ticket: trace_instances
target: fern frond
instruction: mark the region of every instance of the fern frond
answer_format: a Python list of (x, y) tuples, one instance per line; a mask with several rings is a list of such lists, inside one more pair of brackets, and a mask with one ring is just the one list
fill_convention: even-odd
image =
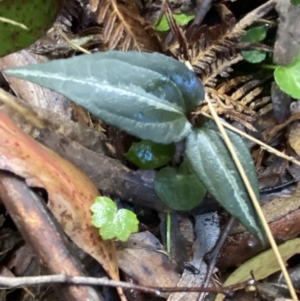
[(158, 51), (159, 47), (157, 40), (150, 36), (145, 29), (145, 24), (144, 20), (140, 15), (138, 8), (135, 1), (127, 0), (122, 1), (114, 0), (100, 0), (98, 4), (97, 13), (97, 23), (103, 26), (103, 42), (107, 49), (118, 49), (124, 51), (130, 50), (147, 51)]
[[(256, 129), (251, 124), (256, 120), (258, 116), (270, 109), (269, 102), (270, 104), (270, 96), (263, 96), (263, 84), (269, 77), (265, 77), (262, 79), (253, 79), (252, 75), (248, 76), (241, 76), (233, 78), (227, 81), (225, 80), (216, 87), (206, 87), (206, 97), (208, 97), (216, 109), (218, 115), (222, 115), (228, 118), (239, 122), (252, 131)], [(208, 106), (204, 104), (195, 111), (196, 116), (202, 112), (209, 113)]]
[(200, 79), (201, 79), (204, 86), (213, 87), (216, 83), (216, 78), (219, 74), (223, 77), (228, 77), (230, 72), (232, 72), (232, 70), (231, 66), (237, 63), (242, 60), (243, 60), (243, 57), (239, 54), (234, 53), (234, 54), (226, 58), (218, 59), (206, 68), (204, 72), (200, 75)]
[(223, 60), (227, 57), (229, 52), (233, 52), (235, 44), (244, 32), (243, 30), (239, 31), (233, 31), (234, 25), (234, 18), (230, 22), (226, 22), (214, 26), (209, 28), (209, 27), (205, 25), (200, 28), (199, 38), (197, 42), (192, 45), (190, 49), (191, 63), (195, 71), (200, 75), (204, 73), (209, 74), (209, 70), (210, 65), (216, 62), (216, 60)]
[[(244, 33), (246, 28), (258, 19), (262, 17), (270, 11), (276, 5), (276, 0), (269, 0), (264, 4), (247, 14), (243, 19), (236, 23), (234, 17), (232, 17), (227, 13), (225, 20), (222, 23), (209, 28), (209, 27), (205, 25), (200, 28), (197, 34), (197, 41), (190, 46), (191, 63), (195, 70), (201, 77), (210, 78), (212, 72), (221, 69), (221, 65), (218, 66), (219, 63), (223, 63), (235, 56), (238, 57), (238, 55), (235, 51), (235, 46)], [(216, 64), (215, 68), (209, 69), (212, 64)], [(229, 66), (233, 64), (233, 60), (230, 61), (232, 62)], [(225, 68), (227, 67), (225, 62)], [(213, 79), (216, 76), (212, 76)]]

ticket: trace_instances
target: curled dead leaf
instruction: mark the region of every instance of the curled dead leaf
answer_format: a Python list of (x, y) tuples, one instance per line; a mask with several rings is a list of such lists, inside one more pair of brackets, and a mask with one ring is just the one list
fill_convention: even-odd
[(90, 222), (91, 218), (91, 214), (89, 209), (95, 198), (99, 193), (97, 189), (88, 177), (76, 166), (61, 157), (49, 149), (43, 146), (24, 133), (1, 109), (0, 112), (0, 169), (10, 171), (26, 179), (27, 184), (30, 186), (45, 188), (48, 192), (49, 202), (48, 206), (64, 230), (75, 243), (87, 253), (96, 259), (113, 279), (119, 279), (115, 245), (112, 240), (103, 241), (99, 235), (97, 230), (91, 226)]

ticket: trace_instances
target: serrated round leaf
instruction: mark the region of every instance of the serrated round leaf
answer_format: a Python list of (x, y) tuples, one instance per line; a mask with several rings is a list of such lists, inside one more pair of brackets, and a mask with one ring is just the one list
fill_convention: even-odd
[(112, 223), (117, 210), (116, 204), (109, 198), (105, 197), (97, 197), (94, 204), (92, 205), (90, 209), (93, 214), (92, 217), (92, 225), (97, 228), (101, 228), (103, 225)]
[(130, 235), (133, 233), (138, 231), (138, 226), (139, 222), (134, 213), (129, 210), (124, 209), (120, 209), (118, 212), (114, 222), (115, 226), (115, 229), (117, 229), (116, 238), (122, 241), (127, 241)]
[(56, 0), (44, 0), (46, 1), (34, 0), (27, 1), (21, 0), (12, 0), (8, 1), (0, 1), (0, 16), (13, 21), (25, 25), (28, 29), (24, 29), (17, 25), (1, 21), (0, 22), (0, 39), (1, 43), (0, 52), (0, 57), (16, 51), (20, 50), (29, 46), (42, 37), (51, 26), (55, 20), (60, 8), (62, 1)]
[(125, 241), (129, 238), (130, 234), (137, 231), (139, 222), (136, 217), (134, 213), (126, 209), (122, 209), (118, 210), (114, 201), (109, 198), (105, 197), (97, 197), (94, 204), (92, 205), (90, 209), (93, 213), (92, 218), (92, 225), (97, 228), (100, 228), (99, 233), (104, 240), (115, 238)]
[(256, 43), (260, 42), (266, 38), (267, 28), (268, 27), (260, 26), (258, 27), (253, 27), (249, 29), (241, 39), (241, 41), (246, 42)]
[(133, 143), (128, 152), (124, 155), (126, 159), (133, 163), (137, 166), (142, 169), (154, 169), (162, 166), (169, 162), (172, 158), (174, 154), (175, 150), (175, 145), (173, 144), (166, 145), (160, 144), (148, 140), (144, 140), (137, 143)]
[(249, 51), (241, 51), (241, 53), (244, 59), (249, 62), (252, 63), (259, 63), (263, 61), (266, 57), (266, 53), (261, 51), (253, 50)]
[(181, 174), (176, 172), (174, 168), (166, 167), (157, 172), (155, 179), (155, 190), (160, 199), (171, 208), (182, 211), (190, 210), (198, 205), (202, 200), (206, 193), (206, 189), (194, 173), (190, 174)]
[[(167, 144), (179, 141), (186, 137), (190, 131), (191, 125), (185, 117), (181, 94), (173, 78), (181, 77), (182, 82), (193, 83), (180, 74), (167, 77), (159, 73), (143, 67), (137, 66), (112, 58), (107, 53), (97, 53), (92, 55), (84, 55), (64, 60), (57, 60), (47, 63), (11, 69), (4, 71), (9, 75), (28, 80), (59, 92), (88, 110), (96, 116), (108, 123), (118, 127), (137, 137), (154, 141), (154, 142)], [(176, 68), (168, 65), (168, 58), (163, 67), (169, 68), (175, 72)], [(175, 66), (177, 61), (171, 60)], [(172, 102), (168, 97), (177, 101)], [(135, 53), (138, 58), (140, 53)], [(150, 59), (147, 55), (144, 59)], [(132, 57), (128, 56), (129, 62)]]
[[(265, 242), (265, 235), (260, 221), (233, 160), (222, 139), (219, 132), (205, 125), (199, 129), (193, 131), (187, 138), (186, 151), (187, 156), (196, 173), (204, 184), (206, 188), (215, 198), (229, 213), (237, 218), (254, 236), (259, 238), (261, 242)], [(257, 196), (259, 196), (258, 183), (252, 158), (242, 139), (237, 135), (231, 132), (227, 131), (230, 139), (233, 145)]]
[(279, 66), (275, 69), (274, 74), (275, 80), (281, 90), (288, 94), (297, 99), (300, 98), (300, 51), (299, 51), (297, 56), (293, 62), (288, 66), (284, 67), (285, 66)]

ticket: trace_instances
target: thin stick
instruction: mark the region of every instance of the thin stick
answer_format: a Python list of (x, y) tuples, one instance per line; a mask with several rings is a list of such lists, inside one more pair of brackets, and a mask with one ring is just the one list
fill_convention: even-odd
[(172, 213), (168, 212), (166, 214), (166, 240), (167, 252), (170, 256), (171, 252), (171, 214)]
[(105, 286), (116, 287), (121, 287), (125, 289), (133, 289), (155, 294), (160, 296), (162, 292), (208, 292), (221, 293), (230, 295), (236, 287), (235, 285), (226, 287), (211, 287), (207, 288), (199, 287), (157, 287), (143, 286), (130, 283), (126, 282), (110, 280), (105, 277), (101, 278), (74, 276), (74, 277), (63, 274), (59, 274), (55, 275), (42, 276), (22, 277), (6, 277), (0, 276), (0, 288), (13, 288), (25, 286), (29, 286), (45, 284), (62, 283), (81, 285)]
[[(289, 156), (286, 155), (282, 153), (274, 148), (269, 146), (261, 141), (241, 131), (229, 124), (224, 122), (218, 118), (220, 123), (225, 127), (248, 139), (258, 144), (264, 149), (269, 152), (274, 154), (299, 166), (300, 166), (300, 162), (293, 157)], [(201, 116), (202, 115), (213, 120), (215, 119), (207, 113), (201, 112)]]
[(59, 34), (60, 35), (65, 39), (67, 43), (69, 43), (71, 47), (80, 51), (87, 54), (91, 54), (91, 52), (78, 45), (68, 38), (66, 34), (64, 33), (63, 32), (61, 29), (56, 26), (54, 27), (55, 29)]
[(207, 99), (208, 106), (211, 114), (217, 126), (223, 137), (225, 143), (237, 167), (245, 185), (250, 196), (254, 206), (261, 221), (264, 229), (280, 266), (290, 292), (291, 296), (294, 301), (298, 300), (296, 293), (284, 263), (277, 246), (264, 215), (259, 203), (253, 190), (249, 180), (234, 149), (232, 144), (222, 124), (219, 119), (215, 110), (209, 99)]

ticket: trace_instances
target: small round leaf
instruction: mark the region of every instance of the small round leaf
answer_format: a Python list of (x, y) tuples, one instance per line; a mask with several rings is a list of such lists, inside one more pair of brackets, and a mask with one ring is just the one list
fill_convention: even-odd
[(299, 50), (298, 54), (293, 62), (288, 66), (278, 66), (275, 70), (274, 75), (276, 83), (277, 83), (281, 90), (288, 94), (297, 99), (300, 98), (300, 52)]
[(160, 199), (171, 208), (182, 211), (190, 210), (195, 207), (201, 202), (204, 197), (206, 193), (206, 189), (194, 173), (187, 174), (184, 170), (184, 172), (181, 171), (177, 172), (174, 168), (167, 167), (160, 170), (157, 174), (155, 180), (155, 190)]
[(137, 166), (142, 169), (154, 169), (162, 166), (169, 162), (172, 158), (174, 154), (175, 150), (174, 144), (165, 145), (156, 143), (148, 140), (144, 140), (137, 143), (133, 143), (129, 150), (125, 155), (126, 159), (133, 163)]
[(265, 39), (267, 31), (267, 28), (262, 26), (258, 27), (254, 27), (249, 29), (241, 39), (241, 41), (246, 42), (256, 43), (260, 42)]

